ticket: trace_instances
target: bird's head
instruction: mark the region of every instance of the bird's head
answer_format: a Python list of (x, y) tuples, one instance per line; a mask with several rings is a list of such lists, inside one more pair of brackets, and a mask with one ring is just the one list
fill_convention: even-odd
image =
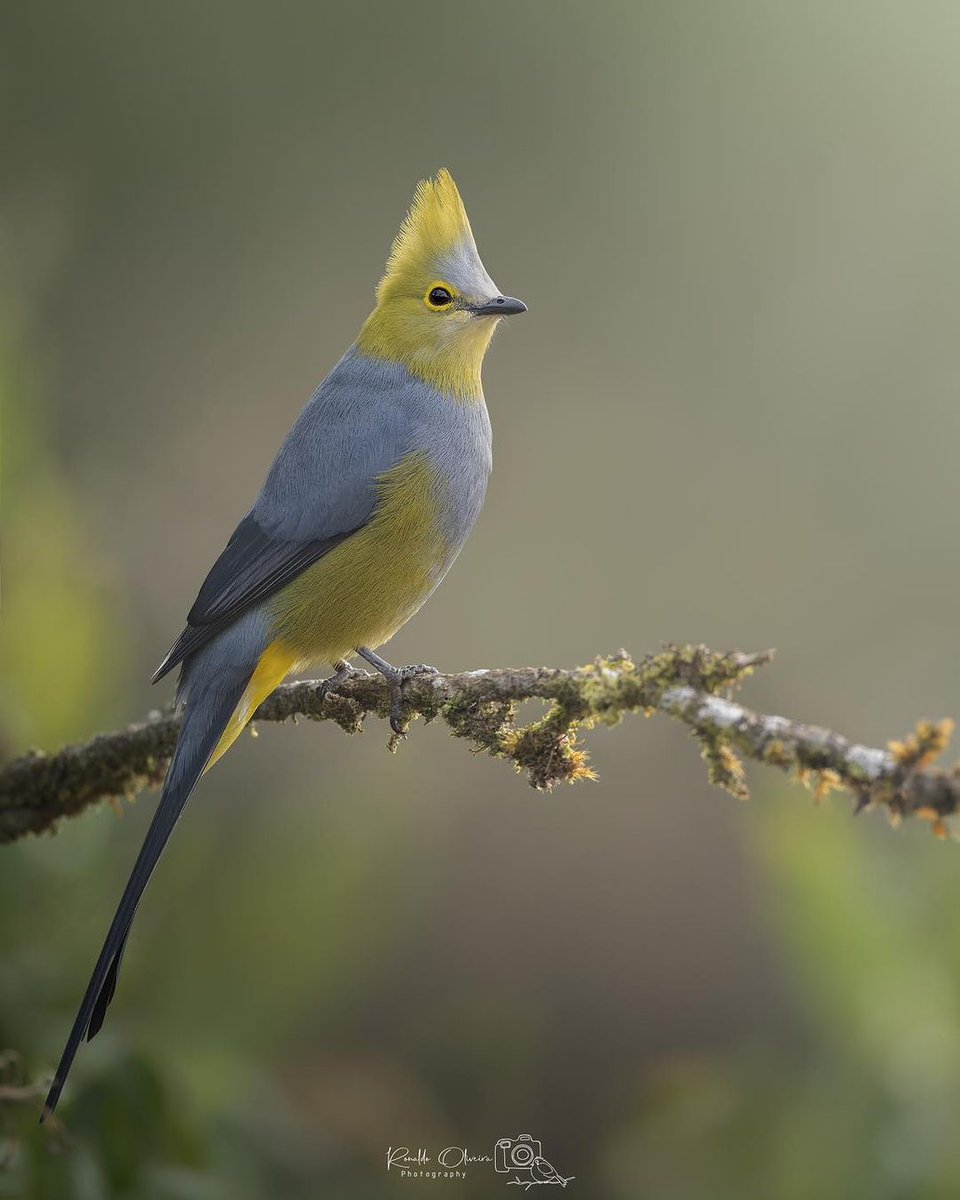
[(463, 399), (479, 398), (482, 360), (498, 322), (503, 317), (527, 311), (523, 302), (502, 294), (483, 266), (460, 194), (450, 173), (444, 169), (433, 179), (420, 182), (412, 206), (396, 237), (385, 273), (377, 289), (377, 306), (362, 329), (358, 344), (365, 354), (400, 363), (440, 390)]

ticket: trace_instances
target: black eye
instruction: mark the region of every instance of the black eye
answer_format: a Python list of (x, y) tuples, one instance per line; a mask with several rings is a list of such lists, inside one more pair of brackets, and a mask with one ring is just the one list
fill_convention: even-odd
[(428, 293), (428, 300), (431, 305), (438, 308), (446, 306), (452, 303), (453, 298), (449, 290), (443, 287), (435, 287)]

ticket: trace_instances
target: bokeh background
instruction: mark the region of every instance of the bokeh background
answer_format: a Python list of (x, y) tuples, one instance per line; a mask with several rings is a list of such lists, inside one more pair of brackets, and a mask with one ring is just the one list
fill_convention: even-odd
[[(121, 725), (171, 698), (147, 680), (301, 405), (356, 332), (417, 179), (447, 164), (458, 178), (490, 273), (531, 310), (497, 336), (485, 374), (497, 459), (486, 509), (468, 548), (436, 598), (390, 645), (390, 658), (459, 668), (516, 663), (578, 664), (623, 645), (640, 655), (671, 639), (780, 652), (748, 689), (747, 701), (881, 744), (925, 717), (960, 713), (957, 447), (960, 442), (960, 8), (930, 0), (438, 3), (33, 3), (0, 11), (0, 384), (4, 400), (1, 744), (8, 756)], [(600, 781), (546, 795), (435, 729), (419, 727), (394, 758), (381, 725), (352, 740), (331, 725), (270, 728), (242, 741), (200, 788), (147, 894), (106, 1031), (79, 1056), (62, 1112), (68, 1136), (50, 1138), (28, 1106), (0, 1106), (0, 1195), (58, 1200), (497, 1196), (504, 1180), (479, 1167), (463, 1182), (399, 1179), (384, 1163), (388, 1145), (491, 1152), (497, 1138), (529, 1132), (583, 1196), (676, 1199), (956, 1197), (960, 1183), (960, 848), (830, 802), (820, 808), (783, 778), (757, 771), (748, 806), (712, 790), (686, 733), (659, 718), (591, 736)], [(25, 1081), (50, 1073), (155, 800), (144, 795), (118, 819), (107, 807), (0, 852), (0, 1048), (18, 1052)]]

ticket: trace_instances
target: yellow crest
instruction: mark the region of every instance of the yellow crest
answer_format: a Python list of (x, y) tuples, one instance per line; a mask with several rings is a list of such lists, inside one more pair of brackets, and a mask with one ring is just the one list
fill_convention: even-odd
[(394, 241), (384, 275), (378, 287), (377, 295), (380, 300), (395, 286), (411, 279), (419, 280), (424, 274), (430, 274), (435, 266), (453, 249), (464, 242), (476, 252), (475, 242), (464, 205), (450, 172), (445, 168), (440, 170), (434, 179), (423, 180), (418, 184), (413, 202)]

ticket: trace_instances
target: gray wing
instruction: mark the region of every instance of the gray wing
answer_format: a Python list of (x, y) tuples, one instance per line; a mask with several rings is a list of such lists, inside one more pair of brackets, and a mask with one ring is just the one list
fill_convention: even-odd
[(377, 477), (401, 460), (409, 444), (410, 413), (404, 413), (403, 389), (394, 390), (381, 372), (371, 380), (369, 360), (348, 353), (304, 409), (279, 452), (256, 503), (240, 523), (210, 571), (188, 615), (187, 625), (153, 676), (154, 683), (252, 607), (270, 597), (314, 563), (363, 527), (375, 513)]
[(250, 608), (278, 591), (303, 571), (362, 527), (365, 521), (344, 532), (299, 543), (277, 540), (265, 533), (251, 512), (239, 524), (228, 544), (211, 569), (188, 615), (187, 625), (153, 676), (155, 683)]

